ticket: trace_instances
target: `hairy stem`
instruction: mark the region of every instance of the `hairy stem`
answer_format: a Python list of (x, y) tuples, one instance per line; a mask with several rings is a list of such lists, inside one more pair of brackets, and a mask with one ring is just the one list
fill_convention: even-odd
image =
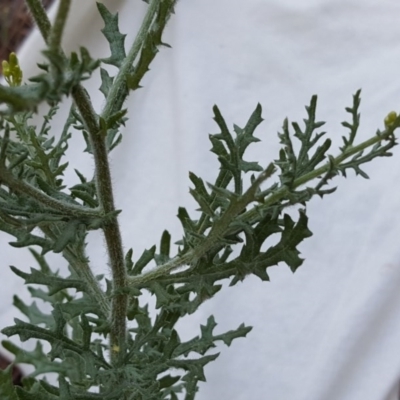
[(0, 166), (0, 182), (14, 191), (28, 196), (34, 199), (39, 203), (46, 207), (50, 207), (62, 215), (72, 216), (78, 218), (99, 218), (101, 215), (98, 209), (94, 209), (82, 206), (67, 203), (53, 198), (27, 183), (15, 178), (12, 173), (7, 170), (4, 166)]
[(28, 7), (43, 37), (46, 41), (49, 36), (51, 29), (51, 24), (48, 17), (45, 9), (41, 0), (25, 0)]
[[(111, 354), (111, 360), (113, 364), (117, 364), (123, 359), (126, 349), (126, 321), (127, 305), (128, 299), (121, 289), (125, 288), (127, 283), (127, 277), (121, 235), (117, 217), (113, 216), (111, 220), (102, 228), (105, 236), (111, 267), (113, 280), (113, 287), (115, 294), (112, 299), (111, 326), (110, 338)], [(73, 97), (79, 111), (84, 121), (89, 134), (90, 141), (92, 146), (96, 172), (96, 185), (100, 208), (106, 215), (115, 212), (114, 200), (111, 179), (111, 175), (105, 139), (106, 132), (102, 132), (98, 126), (97, 117), (93, 109), (89, 98), (83, 87), (79, 85), (73, 89)]]
[[(112, 273), (113, 279), (113, 287), (115, 294), (112, 299), (110, 343), (111, 351), (111, 359), (112, 363), (117, 365), (122, 362), (126, 351), (126, 329), (127, 295), (123, 293), (122, 289), (126, 287), (126, 274), (122, 242), (117, 216), (113, 216), (109, 222), (102, 228), (105, 235)], [(98, 123), (98, 117), (85, 90), (81, 85), (77, 85), (72, 92), (73, 99), (81, 115), (87, 129), (92, 146), (96, 172), (96, 181), (97, 193), (101, 210), (106, 214), (111, 214), (115, 211), (110, 171), (108, 157), (105, 140), (105, 133), (101, 132)], [(46, 42), (49, 43), (49, 32), (51, 28), (50, 22), (43, 8), (38, 0), (29, 0), (33, 5), (33, 7), (29, 6), (36, 23), (50, 27), (49, 29), (41, 29), (42, 34)]]

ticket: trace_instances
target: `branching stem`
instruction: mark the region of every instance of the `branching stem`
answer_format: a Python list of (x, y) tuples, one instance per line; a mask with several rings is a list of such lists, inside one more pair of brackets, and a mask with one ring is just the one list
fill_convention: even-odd
[(119, 103), (120, 99), (119, 98), (122, 92), (126, 91), (127, 82), (127, 78), (133, 63), (137, 57), (143, 45), (150, 27), (154, 19), (161, 0), (151, 0), (144, 19), (138, 33), (130, 50), (123, 62), (116, 77), (115, 78), (109, 92), (106, 103), (101, 115), (106, 121), (114, 111), (114, 104)]
[[(212, 229), (206, 240), (194, 249), (190, 250), (181, 256), (176, 257), (155, 269), (134, 277), (129, 277), (129, 285), (140, 288), (151, 282), (166, 276), (180, 267), (193, 264), (211, 248), (216, 239), (224, 233), (236, 216), (242, 221), (250, 221), (257, 215), (257, 210), (254, 206), (251, 210), (245, 212), (238, 217), (238, 213), (246, 207), (252, 201), (249, 191), (252, 187), (254, 191), (262, 182), (270, 176), (272, 172), (266, 173), (268, 169), (259, 175), (259, 177), (249, 190), (241, 197), (242, 201), (237, 204), (239, 210), (235, 209), (235, 212), (229, 212), (229, 208), (224, 215)], [(350, 148), (321, 167), (300, 177), (293, 182), (293, 189), (297, 188), (325, 174), (331, 167), (331, 161), (335, 165), (340, 165), (343, 161), (356, 154), (384, 140), (388, 140), (393, 133), (393, 129), (391, 128), (379, 136), (377, 135), (363, 142), (356, 146)], [(288, 195), (288, 187), (282, 186), (264, 200), (263, 206), (273, 205)]]
[[(114, 292), (119, 292), (112, 299), (111, 325), (110, 342), (112, 363), (115, 364), (122, 360), (126, 350), (126, 321), (127, 305), (128, 299), (121, 289), (126, 287), (127, 283), (127, 277), (121, 236), (118, 221), (115, 215), (103, 228), (112, 272)], [(97, 193), (101, 210), (106, 214), (113, 213), (115, 210), (111, 176), (105, 139), (105, 132), (101, 132), (97, 121), (97, 117), (93, 109), (89, 98), (83, 87), (79, 85), (73, 89), (73, 97), (79, 111), (85, 123), (89, 135), (94, 157), (96, 173), (96, 181)], [(115, 352), (113, 349), (119, 349)]]
[[(361, 151), (366, 149), (384, 140), (388, 140), (388, 137), (393, 134), (392, 130), (379, 136), (377, 135), (359, 144), (359, 145), (347, 148), (346, 151), (333, 159), (334, 165), (339, 165), (345, 160)], [(330, 163), (327, 163), (321, 167), (310, 172), (295, 180), (293, 185), (295, 189), (296, 188), (320, 176), (329, 171)]]
[(58, 200), (46, 194), (27, 183), (21, 180), (16, 179), (4, 166), (0, 166), (0, 182), (15, 191), (28, 196), (34, 199), (45, 207), (49, 207), (64, 215), (71, 216), (78, 218), (97, 218), (101, 217), (100, 209), (94, 209), (82, 206), (71, 204)]
[[(119, 294), (113, 296), (111, 314), (111, 329), (110, 336), (111, 358), (112, 363), (117, 365), (123, 360), (126, 349), (126, 327), (127, 295), (122, 293), (121, 289), (126, 287), (126, 275), (122, 242), (117, 218), (115, 215), (103, 228), (107, 246), (113, 278), (113, 290)], [(104, 133), (101, 133), (98, 123), (98, 117), (93, 108), (90, 100), (85, 90), (80, 84), (73, 89), (72, 96), (85, 124), (92, 145), (96, 171), (96, 180), (97, 194), (99, 201), (101, 211), (106, 214), (112, 213), (115, 211), (110, 171)], [(51, 25), (45, 12), (43, 7), (38, 0), (29, 0), (28, 5), (37, 24), (43, 27), (40, 29), (45, 40), (49, 45), (49, 33), (51, 29)], [(60, 16), (60, 24), (62, 24), (62, 19)], [(62, 33), (62, 29), (58, 30)], [(61, 47), (59, 50), (62, 53)]]

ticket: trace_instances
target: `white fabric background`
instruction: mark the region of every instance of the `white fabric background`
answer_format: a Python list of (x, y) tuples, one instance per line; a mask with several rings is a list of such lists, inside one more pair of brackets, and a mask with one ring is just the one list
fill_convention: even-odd
[[(123, 142), (111, 155), (117, 207), (123, 209), (120, 219), (126, 249), (133, 247), (136, 259), (143, 250), (158, 242), (163, 229), (167, 228), (178, 241), (181, 231), (176, 215), (178, 206), (196, 208), (188, 193), (190, 170), (212, 182), (219, 164), (209, 150), (208, 134), (217, 132), (210, 108), (218, 104), (230, 127), (234, 123), (243, 126), (259, 101), (263, 107), (265, 120), (256, 133), (262, 141), (251, 148), (251, 156), (265, 165), (277, 157), (278, 141), (276, 134), (285, 116), (298, 121), (305, 117), (304, 107), (314, 93), (319, 95), (319, 118), (328, 121), (326, 127), (337, 148), (345, 131), (340, 124), (347, 116), (343, 107), (351, 105), (351, 95), (362, 87), (362, 123), (359, 140), (372, 136), (390, 110), (400, 110), (400, 2), (392, 0), (217, 0), (180, 0), (164, 38), (174, 49), (162, 49), (144, 81), (144, 88), (133, 93), (128, 103), (130, 111)], [(321, 200), (316, 198), (308, 206), (309, 226), (314, 235), (300, 246), (305, 263), (294, 275), (285, 264), (268, 270), (272, 282), (264, 283), (252, 277), (241, 284), (223, 291), (180, 325), (181, 339), (188, 339), (199, 333), (199, 327), (212, 312), (215, 316), (220, 332), (235, 328), (242, 322), (255, 327), (246, 339), (237, 339), (230, 348), (220, 346), (221, 356), (206, 368), (207, 382), (200, 385), (199, 400), (229, 399), (308, 400), (395, 400), (397, 396), (400, 373), (400, 159), (399, 148), (394, 148), (394, 157), (376, 160), (365, 168), (372, 179), (367, 181), (350, 173), (347, 179), (336, 179), (337, 192)], [(109, 47), (99, 31), (102, 25), (93, 0), (75, 1), (64, 44), (67, 51), (86, 45), (94, 56), (107, 56)], [(35, 265), (31, 257), (5, 245), (9, 238), (2, 234), (1, 239), (3, 289), (0, 294), (0, 326), (10, 325), (17, 312), (11, 306), (13, 293), (29, 299), (20, 279), (12, 275), (8, 268), (11, 263), (24, 270)], [(140, 0), (109, 0), (104, 3), (113, 11), (119, 10), (121, 31), (129, 34), (125, 44), (130, 45), (147, 6)], [(19, 53), (26, 76), (36, 73), (34, 66), (43, 42), (35, 31)], [(69, 151), (72, 167), (91, 173), (93, 165), (90, 158), (82, 155), (83, 143), (77, 133)], [(93, 235), (91, 243), (91, 259), (96, 273), (108, 272), (103, 239)], [(103, 105), (103, 97), (97, 90), (101, 81), (97, 75), (86, 84), (98, 109)], [(63, 109), (53, 126), (56, 135), (62, 125)], [(66, 173), (66, 180), (71, 183), (75, 180), (74, 173)], [(53, 265), (63, 264), (52, 257)]]

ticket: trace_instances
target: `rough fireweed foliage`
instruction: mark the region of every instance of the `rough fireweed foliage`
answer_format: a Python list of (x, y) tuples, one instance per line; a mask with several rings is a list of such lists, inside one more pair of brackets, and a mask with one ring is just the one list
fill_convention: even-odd
[[(337, 156), (328, 155), (331, 142), (320, 129), (324, 123), (316, 120), (317, 97), (313, 97), (306, 111), (304, 126), (285, 120), (279, 137), (282, 146), (277, 159), (265, 167), (244, 159), (244, 153), (251, 143), (259, 141), (253, 134), (262, 120), (259, 104), (244, 127), (235, 126), (232, 134), (217, 107), (212, 111), (220, 133), (210, 136), (212, 151), (219, 158), (220, 168), (214, 183), (206, 183), (192, 172), (189, 176), (192, 184), (190, 192), (199, 207), (197, 215), (190, 215), (183, 207), (177, 212), (184, 231), (175, 254), (171, 254), (169, 233), (164, 231), (159, 248), (154, 245), (133, 262), (131, 249), (124, 255), (112, 190), (107, 154), (122, 140), (120, 130), (127, 117), (124, 102), (130, 92), (137, 89), (162, 43), (162, 32), (174, 9), (175, 0), (152, 0), (132, 48), (126, 53), (124, 43), (125, 35), (119, 32), (117, 15), (112, 15), (102, 3), (97, 6), (105, 25), (102, 31), (110, 46), (110, 57), (100, 60), (92, 59), (88, 50), (81, 48), (80, 54), (65, 55), (60, 46), (64, 26), (70, 4), (70, 0), (61, 0), (53, 27), (49, 21), (39, 0), (26, 1), (47, 44), (46, 63), (40, 65), (43, 73), (22, 84), (22, 74), (15, 54), (2, 64), (7, 85), (0, 85), (1, 116), (0, 126), (0, 229), (16, 238), (9, 245), (29, 248), (38, 265), (27, 272), (11, 267), (26, 283), (33, 298), (49, 303), (53, 310), (51, 314), (43, 313), (34, 300), (29, 306), (15, 295), (14, 304), (27, 318), (27, 322), (15, 319), (15, 325), (1, 330), (7, 336), (19, 335), (22, 341), (33, 339), (38, 343), (33, 351), (23, 350), (9, 341), (3, 341), (3, 346), (14, 354), (17, 363), (33, 364), (34, 372), (24, 379), (24, 387), (13, 388), (10, 369), (0, 373), (0, 399), (5, 400), (53, 400), (57, 399), (106, 400), (194, 399), (198, 382), (205, 380), (204, 367), (219, 355), (210, 351), (219, 340), (229, 346), (234, 339), (246, 336), (252, 328), (244, 325), (222, 334), (214, 334), (216, 323), (212, 315), (200, 328), (200, 335), (183, 343), (175, 327), (178, 320), (196, 311), (201, 304), (219, 292), (223, 279), (234, 285), (252, 273), (267, 282), (267, 268), (284, 261), (293, 272), (303, 263), (296, 246), (311, 235), (307, 222), (305, 206), (315, 195), (322, 196), (336, 190), (328, 185), (331, 179), (350, 170), (367, 178), (360, 166), (376, 157), (391, 155), (389, 151), (396, 143), (393, 132), (400, 124), (400, 118), (392, 111), (385, 120), (385, 127), (367, 141), (355, 144), (359, 121), (360, 91), (353, 96), (353, 105), (347, 109), (350, 121), (342, 124), (349, 131)], [(63, 173), (68, 166), (64, 158), (72, 130), (81, 130), (95, 163), (94, 179), (76, 171), (78, 183), (68, 189), (63, 183)], [(88, 230), (103, 230), (112, 272), (111, 280), (93, 275), (85, 249)], [(107, 101), (100, 115), (94, 111), (89, 96), (80, 84), (99, 68), (102, 81), (100, 90)], [(72, 96), (73, 104), (60, 137), (56, 140), (51, 133), (51, 120), (57, 111), (57, 104), (67, 95)], [(46, 261), (45, 255), (50, 252), (57, 253), (68, 262), (70, 276), (60, 277)], [(46, 101), (50, 106), (41, 126), (34, 126), (31, 120), (38, 104)], [(150, 310), (140, 299), (146, 290), (156, 297), (156, 310)], [(285, 208), (297, 205), (299, 212), (296, 221), (285, 213)], [(47, 383), (45, 373), (57, 373), (58, 386)], [(262, 245), (272, 235), (278, 242), (264, 251)], [(243, 176), (252, 173), (249, 187), (243, 187)], [(109, 75), (103, 64), (116, 67), (116, 75)], [(41, 343), (48, 342), (52, 348), (47, 355)]]

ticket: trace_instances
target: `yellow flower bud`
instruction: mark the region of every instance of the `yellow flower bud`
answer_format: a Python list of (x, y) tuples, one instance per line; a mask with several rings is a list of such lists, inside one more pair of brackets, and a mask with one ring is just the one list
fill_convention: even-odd
[(396, 112), (392, 111), (386, 116), (386, 118), (384, 120), (385, 127), (388, 128), (394, 123), (398, 116)]
[(18, 59), (15, 53), (11, 53), (9, 56), (9, 60), (8, 61), (4, 60), (2, 63), (3, 75), (4, 76), (7, 83), (11, 86), (20, 86), (22, 82), (23, 73), (19, 65)]

